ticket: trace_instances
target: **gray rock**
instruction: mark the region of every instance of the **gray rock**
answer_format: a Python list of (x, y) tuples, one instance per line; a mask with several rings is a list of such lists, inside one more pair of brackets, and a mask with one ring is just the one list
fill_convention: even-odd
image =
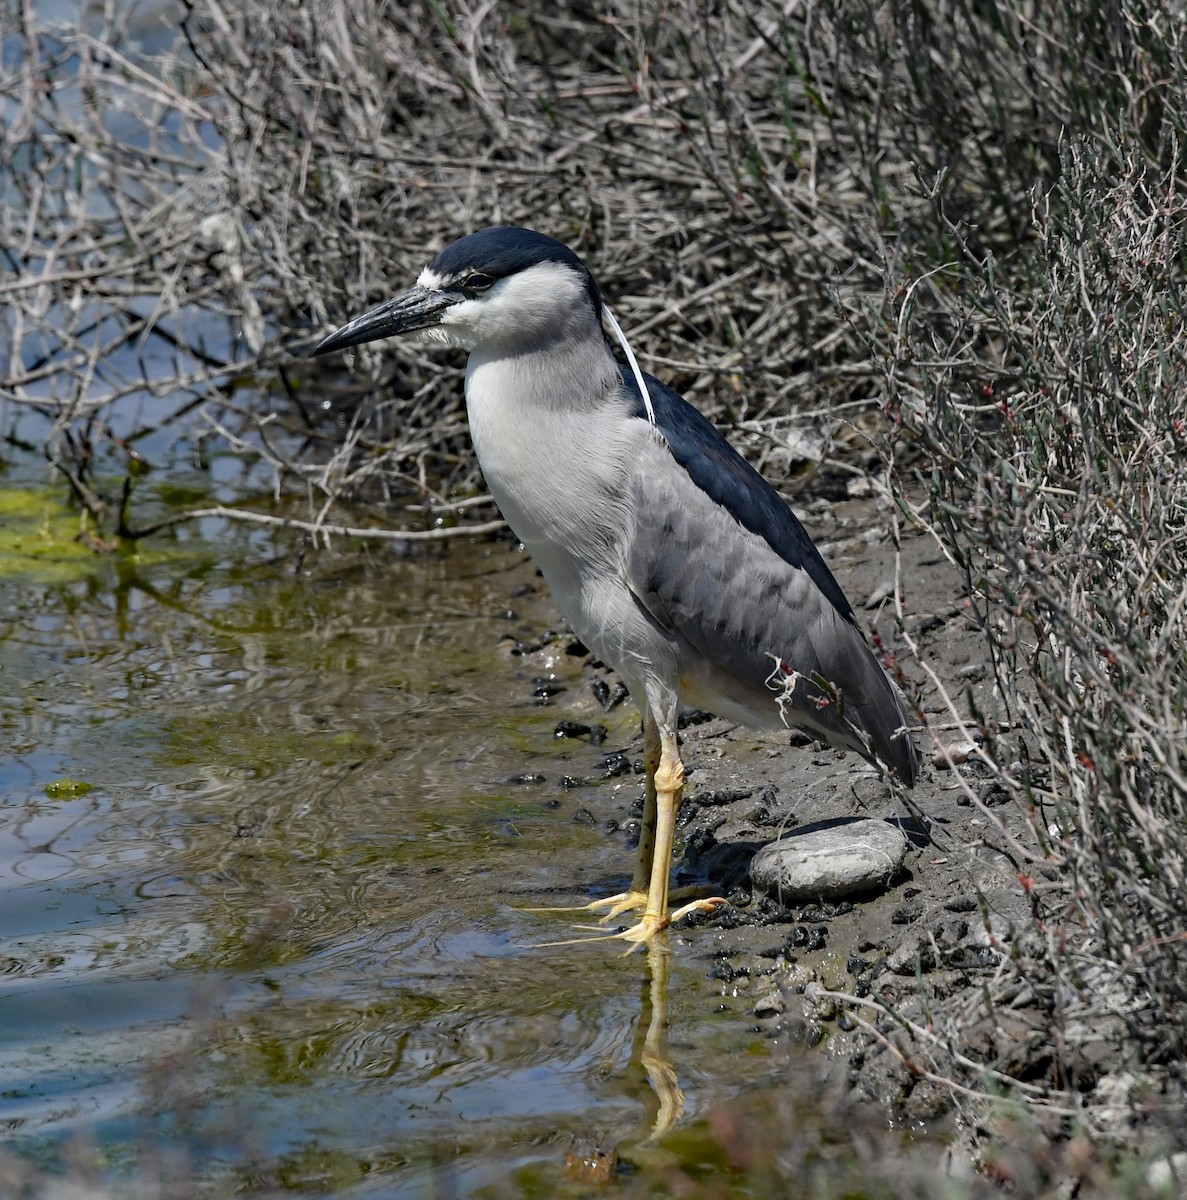
[(901, 867), (908, 847), (907, 840), (898, 827), (883, 821), (869, 819), (804, 828), (765, 846), (755, 855), (750, 868), (752, 883), (782, 903), (829, 900), (885, 887)]

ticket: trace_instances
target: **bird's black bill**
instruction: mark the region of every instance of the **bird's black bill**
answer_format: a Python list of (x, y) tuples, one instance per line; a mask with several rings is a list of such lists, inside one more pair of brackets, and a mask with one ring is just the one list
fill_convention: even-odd
[(358, 317), (324, 339), (311, 352), (312, 356), (320, 356), (396, 334), (412, 332), (438, 325), (446, 309), (463, 299), (461, 295), (415, 286), (408, 291), (382, 304)]

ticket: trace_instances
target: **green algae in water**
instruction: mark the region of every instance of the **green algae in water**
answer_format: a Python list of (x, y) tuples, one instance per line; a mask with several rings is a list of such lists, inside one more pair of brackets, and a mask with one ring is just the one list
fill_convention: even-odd
[(175, 557), (177, 552), (158, 548), (148, 549), (137, 543), (121, 543), (114, 547), (111, 555), (105, 553), (93, 542), (88, 543), (87, 534), (94, 536), (93, 524), (88, 515), (71, 508), (60, 493), (51, 488), (10, 488), (0, 488), (0, 578), (22, 578), (42, 583), (67, 583), (90, 575), (111, 556), (130, 557), (140, 564), (167, 561)]
[(47, 797), (51, 799), (70, 799), (83, 797), (93, 790), (93, 785), (84, 781), (67, 778), (64, 778), (47, 784), (44, 790)]

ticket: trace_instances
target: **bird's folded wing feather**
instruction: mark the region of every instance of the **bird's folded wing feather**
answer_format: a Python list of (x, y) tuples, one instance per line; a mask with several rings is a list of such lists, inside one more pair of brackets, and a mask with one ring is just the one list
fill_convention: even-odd
[[(779, 495), (741, 458), (705, 419), (673, 391), (648, 378), (658, 426), (644, 438), (635, 471), (634, 530), (624, 565), (632, 591), (657, 622), (691, 646), (700, 658), (750, 688), (760, 689), (778, 668), (808, 680), (818, 675), (839, 687), (850, 722), (869, 734), (878, 753), (893, 765), (902, 758), (904, 772), (914, 775), (896, 732), (906, 721), (896, 692), (859, 632), (849, 603), (805, 530)], [(848, 741), (837, 715), (817, 709), (820, 691), (805, 685), (796, 700), (811, 711), (812, 721)]]

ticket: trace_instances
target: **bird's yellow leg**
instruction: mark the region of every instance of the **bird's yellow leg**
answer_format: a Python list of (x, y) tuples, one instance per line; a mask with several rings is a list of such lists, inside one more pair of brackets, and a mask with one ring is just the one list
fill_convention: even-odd
[[(653, 944), (652, 939), (671, 923), (694, 911), (710, 911), (727, 902), (721, 896), (698, 899), (682, 906), (673, 913), (669, 912), (669, 881), (676, 821), (683, 793), (684, 768), (680, 758), (676, 733), (672, 731), (659, 734), (660, 756), (654, 774), (654, 786), (648, 788), (648, 796), (655, 796), (655, 823), (649, 822), (646, 802), (639, 857), (631, 892), (592, 903), (585, 908), (611, 904), (611, 911), (603, 918), (603, 922), (628, 909), (644, 908), (643, 917), (637, 924), (621, 931), (539, 944), (546, 947), (578, 944), (582, 942), (621, 939), (630, 943), (627, 953)], [(650, 839), (653, 844), (645, 890), (641, 885), (645, 870), (645, 848)]]
[(669, 912), (669, 881), (676, 821), (683, 794), (684, 768), (680, 758), (674, 722), (673, 727), (660, 733), (661, 753), (655, 776), (655, 786), (657, 813), (654, 849), (645, 911), (642, 920), (636, 925), (616, 935), (636, 946), (650, 943), (651, 939), (674, 920), (692, 911), (709, 911), (726, 902), (720, 896), (697, 900), (685, 905), (674, 914)]
[(646, 909), (656, 840), (657, 802), (655, 777), (661, 757), (661, 739), (655, 722), (648, 713), (644, 720), (645, 796), (634, 874), (628, 891), (611, 896), (594, 900), (582, 905), (526, 909), (522, 911), (549, 912), (582, 912), (601, 913), (599, 920), (604, 924), (625, 912)]

